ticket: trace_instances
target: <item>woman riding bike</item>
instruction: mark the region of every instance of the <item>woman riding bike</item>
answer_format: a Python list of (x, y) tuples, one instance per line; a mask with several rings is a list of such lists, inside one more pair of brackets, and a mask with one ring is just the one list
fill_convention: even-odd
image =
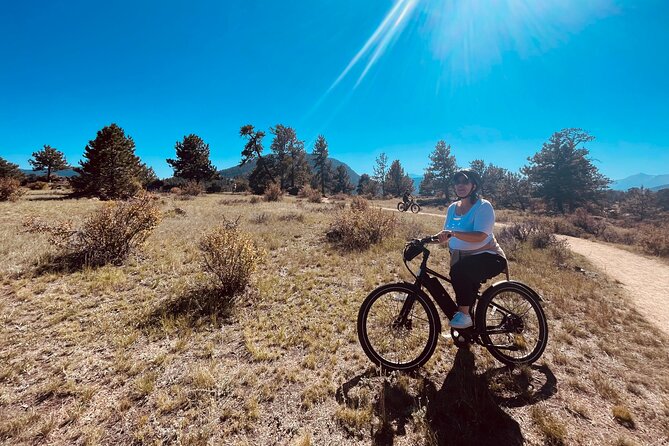
[(475, 301), (478, 289), (482, 282), (503, 272), (507, 266), (505, 254), (494, 237), (493, 230), (495, 219), (494, 211), (490, 202), (479, 197), (481, 178), (477, 172), (470, 170), (461, 170), (454, 175), (453, 182), (456, 194), (459, 200), (451, 204), (447, 210), (444, 230), (437, 234), (440, 243), (448, 242), (451, 256), (451, 264), (450, 275), (458, 306), (458, 311), (448, 324), (452, 327), (458, 329), (470, 328), (473, 324), (469, 310)]

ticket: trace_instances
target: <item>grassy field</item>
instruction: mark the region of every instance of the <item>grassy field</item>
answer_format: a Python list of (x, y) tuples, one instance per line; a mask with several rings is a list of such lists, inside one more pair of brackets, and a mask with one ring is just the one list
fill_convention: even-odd
[[(382, 376), (364, 355), (357, 342), (355, 322), (360, 302), (377, 285), (410, 278), (400, 259), (405, 238), (438, 232), (444, 218), (400, 213), (398, 234), (363, 252), (345, 252), (329, 244), (324, 235), (343, 202), (313, 203), (287, 198), (280, 202), (251, 202), (251, 196), (214, 194), (183, 201), (167, 195), (159, 199), (164, 218), (140, 252), (123, 265), (59, 272), (48, 267), (53, 249), (44, 237), (24, 232), (21, 221), (29, 215), (80, 220), (101, 205), (95, 200), (52, 200), (58, 197), (43, 191), (28, 193), (18, 203), (0, 203), (0, 440), (4, 444), (228, 444), (232, 445), (425, 444), (547, 444), (644, 445), (669, 443), (669, 340), (634, 311), (617, 287), (602, 275), (577, 272), (573, 265), (587, 266), (586, 259), (567, 257), (557, 248), (538, 250), (521, 243), (506, 247), (513, 277), (531, 285), (545, 297), (551, 339), (543, 358), (536, 365), (510, 371), (479, 347), (461, 351), (443, 338), (432, 360), (415, 374)], [(227, 305), (211, 306), (197, 243), (204, 232), (226, 219), (236, 219), (268, 253), (266, 262), (255, 275), (251, 287)], [(446, 270), (449, 255), (445, 249), (433, 249), (433, 267)]]

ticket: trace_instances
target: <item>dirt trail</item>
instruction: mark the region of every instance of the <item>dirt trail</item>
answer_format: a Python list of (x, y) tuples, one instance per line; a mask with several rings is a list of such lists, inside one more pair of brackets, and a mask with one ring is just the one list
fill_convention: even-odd
[[(662, 262), (601, 243), (573, 237), (558, 235), (558, 237), (565, 240), (569, 243), (571, 250), (585, 257), (597, 268), (612, 278), (620, 282), (639, 312), (656, 325), (669, 336), (669, 266)], [(444, 215), (421, 212), (417, 215), (425, 215), (444, 218)], [(398, 210), (387, 208), (382, 208), (386, 210)], [(497, 226), (505, 226), (498, 223)]]
[(569, 243), (571, 250), (586, 257), (593, 265), (614, 279), (620, 282), (636, 306), (636, 309), (650, 321), (654, 323), (669, 336), (669, 266), (659, 261), (604, 244), (568, 236), (559, 235), (558, 237), (565, 240)]

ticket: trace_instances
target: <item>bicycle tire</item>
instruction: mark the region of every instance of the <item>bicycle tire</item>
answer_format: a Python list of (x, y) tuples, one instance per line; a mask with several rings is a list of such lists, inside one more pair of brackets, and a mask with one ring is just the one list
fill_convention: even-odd
[[(423, 291), (410, 283), (393, 283), (379, 287), (371, 292), (363, 302), (358, 313), (357, 328), (359, 341), (363, 350), (369, 359), (383, 369), (391, 371), (411, 371), (425, 364), (434, 353), (441, 328), (441, 323), (435, 306)], [(409, 324), (400, 327), (394, 326), (407, 296), (415, 297)], [(407, 347), (407, 353), (401, 357), (397, 351), (398, 342), (402, 343), (401, 347)], [(381, 313), (385, 306), (389, 306), (385, 315)]]
[(507, 365), (531, 364), (540, 358), (546, 347), (548, 340), (548, 329), (546, 317), (538, 299), (525, 285), (518, 286), (510, 282), (503, 282), (488, 289), (481, 298), (476, 308), (476, 326), (483, 344), (495, 358)]
[(399, 202), (397, 206), (398, 211), (403, 212), (407, 211), (406, 210), (406, 208), (403, 202)]
[(420, 210), (420, 205), (419, 205), (415, 203), (413, 204), (412, 204), (410, 208), (412, 213), (418, 213)]

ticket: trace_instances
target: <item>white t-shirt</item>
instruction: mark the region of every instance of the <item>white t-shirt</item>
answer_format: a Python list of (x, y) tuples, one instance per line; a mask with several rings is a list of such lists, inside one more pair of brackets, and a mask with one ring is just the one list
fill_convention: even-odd
[(449, 241), (449, 247), (451, 250), (470, 251), (479, 251), (475, 254), (486, 252), (494, 254), (501, 254), (493, 235), (493, 229), (495, 221), (495, 216), (493, 208), (490, 202), (480, 198), (465, 215), (456, 215), (456, 202), (452, 203), (447, 210), (444, 229), (453, 231), (472, 232), (481, 232), (488, 235), (483, 241), (474, 243), (461, 240), (455, 237), (451, 237)]

